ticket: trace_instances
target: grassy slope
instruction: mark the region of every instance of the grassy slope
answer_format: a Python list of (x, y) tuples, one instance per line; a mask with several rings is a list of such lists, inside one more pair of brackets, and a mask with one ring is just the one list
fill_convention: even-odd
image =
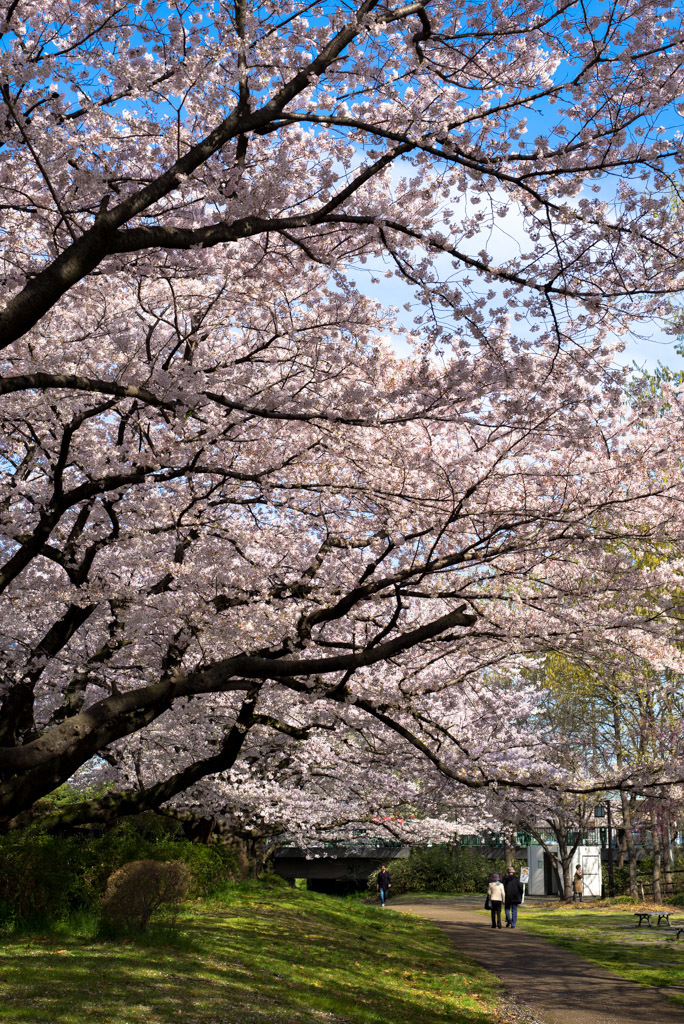
[[(547, 909), (523, 909), (518, 921), (523, 928), (570, 950), (623, 977), (644, 985), (661, 987), (676, 986), (684, 988), (684, 942), (675, 943), (673, 932), (664, 928), (637, 927), (633, 908), (600, 907), (592, 908), (571, 905), (566, 907), (557, 906)], [(684, 993), (670, 993), (676, 1001), (684, 1003)]]
[(183, 919), (181, 936), (175, 948), (150, 938), (143, 943), (97, 942), (83, 937), (6, 940), (0, 947), (0, 1014), (4, 1024), (171, 1024), (374, 1024), (491, 1024), (508, 1019), (499, 1006), (500, 983), (480, 967), (455, 953), (447, 939), (429, 922), (302, 891), (254, 889), (235, 890), (222, 901), (199, 901)]

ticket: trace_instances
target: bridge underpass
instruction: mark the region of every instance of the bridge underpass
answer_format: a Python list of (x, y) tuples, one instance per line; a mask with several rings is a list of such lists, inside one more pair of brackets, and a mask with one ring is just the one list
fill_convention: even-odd
[(318, 846), (304, 847), (291, 846), (283, 847), (274, 854), (273, 865), (274, 871), (293, 885), (297, 878), (306, 879), (308, 888), (314, 891), (336, 894), (342, 894), (365, 889), (370, 874), (386, 863), (391, 873), (391, 861), (408, 858), (411, 847), (393, 843), (360, 844), (348, 843), (329, 843)]

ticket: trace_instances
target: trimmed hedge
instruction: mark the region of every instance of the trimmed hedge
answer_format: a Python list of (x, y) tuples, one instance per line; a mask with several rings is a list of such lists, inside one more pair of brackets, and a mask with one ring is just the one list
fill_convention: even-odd
[(145, 931), (153, 915), (161, 910), (170, 910), (174, 921), (182, 899), (188, 893), (191, 883), (191, 874), (187, 865), (179, 861), (160, 861), (145, 859), (125, 864), (109, 877), (101, 905), (104, 919), (111, 925), (136, 928)]

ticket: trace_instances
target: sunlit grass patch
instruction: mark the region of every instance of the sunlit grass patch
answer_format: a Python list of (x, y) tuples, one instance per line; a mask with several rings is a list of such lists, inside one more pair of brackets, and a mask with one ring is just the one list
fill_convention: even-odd
[(0, 948), (0, 1001), (3, 1024), (83, 1024), (93, 1021), (109, 1024), (241, 1024), (492, 1024), (507, 1019), (501, 1008), (499, 982), (480, 967), (456, 953), (446, 937), (427, 921), (302, 891), (243, 888), (214, 901), (197, 901), (183, 918), (178, 938), (158, 932), (136, 941), (94, 941), (88, 934), (8, 940)]
[(643, 985), (661, 988), (675, 1000), (684, 1002), (684, 941), (675, 942), (675, 931), (666, 927), (646, 926), (638, 927), (634, 912), (642, 908), (630, 905), (622, 907), (600, 905), (593, 907), (569, 904), (542, 909), (526, 909), (518, 922), (523, 928), (574, 952), (623, 977)]

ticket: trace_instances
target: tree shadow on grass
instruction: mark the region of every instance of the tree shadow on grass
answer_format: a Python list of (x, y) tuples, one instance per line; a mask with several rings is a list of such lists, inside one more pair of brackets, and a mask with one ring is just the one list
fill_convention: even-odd
[[(15, 1024), (166, 1024), (180, 1020), (185, 1024), (304, 1024), (326, 1021), (354, 1024), (425, 1024), (489, 1024), (490, 1016), (476, 1001), (481, 991), (481, 970), (470, 963), (451, 962), (443, 953), (435, 954), (434, 936), (400, 922), (367, 921), (353, 935), (337, 933), (334, 914), (310, 920), (296, 913), (273, 917), (228, 907), (224, 914), (205, 915), (182, 926), (191, 946), (185, 948), (159, 947), (151, 936), (142, 943), (9, 942), (0, 955), (0, 1003), (5, 1007), (3, 1022)], [(399, 931), (403, 945), (401, 952), (387, 953), (390, 930), (394, 949)], [(452, 996), (462, 993), (462, 1008), (456, 1009)]]

